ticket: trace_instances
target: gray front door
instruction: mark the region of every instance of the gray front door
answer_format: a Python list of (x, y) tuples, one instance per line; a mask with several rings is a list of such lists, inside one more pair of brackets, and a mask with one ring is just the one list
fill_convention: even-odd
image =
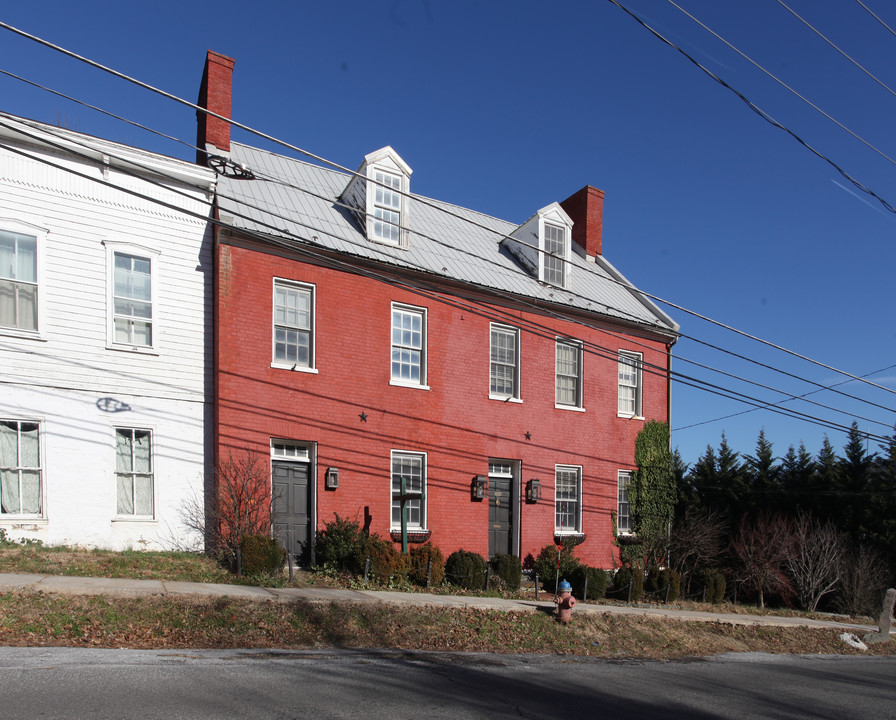
[(512, 543), (513, 539), (512, 524), (513, 510), (512, 499), (513, 477), (506, 475), (489, 475), (489, 557), (499, 554), (513, 554)]
[(309, 463), (282, 462), (274, 461), (272, 465), (273, 511), (273, 523), (275, 535), (297, 562), (307, 562), (311, 541), (310, 505), (309, 498)]

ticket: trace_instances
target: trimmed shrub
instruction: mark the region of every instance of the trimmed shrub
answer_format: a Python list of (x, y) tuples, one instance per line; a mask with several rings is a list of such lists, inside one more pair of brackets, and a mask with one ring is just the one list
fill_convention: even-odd
[(629, 596), (629, 586), (631, 583), (631, 602), (638, 602), (643, 597), (644, 589), (644, 573), (639, 569), (633, 568), (627, 566), (617, 569), (615, 574), (612, 586), (615, 598), (620, 599), (627, 600)]
[(244, 574), (251, 575), (269, 574), (281, 568), (286, 558), (286, 552), (277, 539), (262, 535), (243, 535), (240, 542), (241, 558), (241, 569)]
[(445, 575), (449, 583), (471, 590), (482, 590), (485, 586), (487, 567), (486, 562), (479, 554), (463, 550), (457, 550), (448, 557), (445, 567)]
[(500, 578), (503, 588), (509, 590), (518, 590), (520, 586), (522, 575), (522, 569), (520, 561), (518, 557), (514, 555), (502, 554), (496, 554), (489, 562), (492, 573), (492, 581), (496, 577)]
[(608, 579), (607, 572), (601, 569), (588, 566), (584, 564), (581, 564), (572, 571), (568, 579), (572, 586), (572, 591), (574, 596), (580, 599), (585, 599), (586, 581), (587, 579), (587, 600), (597, 600), (603, 598), (606, 593)]
[(681, 580), (678, 572), (670, 569), (659, 569), (653, 566), (648, 572), (645, 580), (644, 587), (645, 592), (652, 594), (654, 600), (671, 602), (675, 600), (679, 597), (681, 589)]
[(335, 514), (335, 520), (325, 524), (324, 529), (317, 531), (315, 551), (317, 564), (333, 568), (338, 571), (346, 572), (357, 575), (363, 572), (364, 564), (364, 557), (361, 553), (365, 536), (358, 522), (345, 519)]
[(699, 599), (709, 603), (716, 604), (723, 602), (725, 596), (726, 586), (726, 580), (724, 575), (720, 571), (711, 569), (703, 569), (697, 573), (694, 584), (695, 591), (698, 595)]
[(370, 556), (370, 576), (375, 580), (382, 583), (399, 582), (406, 581), (410, 566), (409, 557), (401, 554), (391, 541), (384, 540), (375, 534), (367, 535), (362, 534), (361, 541), (356, 558), (356, 562), (361, 568), (357, 574), (362, 574), (366, 559)]
[(408, 575), (411, 582), (426, 587), (428, 566), (430, 559), (432, 562), (432, 567), (430, 581), (430, 586), (435, 587), (441, 585), (445, 577), (445, 560), (441, 550), (430, 542), (412, 547), (409, 552), (410, 566)]
[[(545, 591), (550, 592), (556, 592), (556, 581), (565, 579), (571, 582), (571, 577), (580, 564), (579, 560), (573, 556), (573, 546), (566, 544), (559, 547), (553, 543), (542, 548), (535, 560), (534, 568)], [(558, 566), (558, 549), (559, 551), (559, 579), (557, 570)]]

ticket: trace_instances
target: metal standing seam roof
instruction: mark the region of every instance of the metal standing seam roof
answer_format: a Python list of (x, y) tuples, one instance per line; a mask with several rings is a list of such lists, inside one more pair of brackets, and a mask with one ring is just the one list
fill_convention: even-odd
[(574, 251), (568, 270), (568, 287), (564, 289), (538, 282), (500, 243), (519, 226), (481, 213), (411, 194), (407, 224), (410, 229), (408, 246), (400, 248), (368, 240), (354, 213), (338, 203), (351, 175), (238, 143), (231, 143), (231, 159), (252, 171), (256, 179), (218, 178), (220, 213), (236, 228), (269, 237), (312, 244), (344, 254), (433, 275), (529, 299), (589, 311), (605, 317), (636, 323), (667, 334), (677, 332), (678, 324), (639, 293), (602, 256), (590, 263)]

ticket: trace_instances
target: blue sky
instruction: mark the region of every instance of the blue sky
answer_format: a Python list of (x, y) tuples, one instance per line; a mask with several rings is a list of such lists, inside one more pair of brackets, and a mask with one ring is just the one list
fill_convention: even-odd
[[(14, 3), (0, 12), (0, 20), (194, 102), (207, 48), (235, 57), (234, 119), (346, 166), (357, 167), (365, 154), (390, 143), (413, 168), (413, 191), (517, 222), (589, 183), (605, 191), (603, 252), (638, 288), (843, 371), (868, 378), (892, 391), (896, 384), (896, 324), (893, 317), (896, 217), (788, 135), (768, 124), (725, 89), (607, 0), (553, 3), (501, 0), (368, 0), (364, 2), (85, 2)], [(869, 148), (771, 79), (665, 0), (627, 0), (623, 4), (813, 147), (896, 207), (896, 166), (892, 125), (896, 96), (859, 70), (775, 0), (744, 3), (680, 0), (679, 5), (877, 149)], [(786, 376), (686, 338), (677, 343), (674, 370), (770, 402), (816, 390), (847, 378), (721, 329), (668, 306), (689, 337), (791, 374)], [(195, 112), (1, 29), (0, 67), (188, 141), (195, 139)], [(740, 414), (749, 406), (673, 382), (673, 442), (690, 463), (725, 433), (734, 449), (750, 454), (762, 428), (780, 456), (800, 441), (814, 454), (826, 435), (841, 449), (843, 433), (762, 410)], [(896, 88), (896, 38), (853, 0), (789, 0), (786, 4), (891, 88)], [(190, 159), (189, 150), (0, 75), (0, 110)], [(824, 390), (809, 397), (833, 410), (794, 401), (788, 407), (847, 426), (856, 418), (862, 431), (892, 435), (896, 394), (852, 381), (836, 388), (865, 402)], [(896, 9), (881, 0), (865, 2), (891, 27), (896, 28)], [(687, 363), (692, 360), (776, 389), (765, 390)], [(235, 138), (264, 148), (267, 143), (236, 131)]]

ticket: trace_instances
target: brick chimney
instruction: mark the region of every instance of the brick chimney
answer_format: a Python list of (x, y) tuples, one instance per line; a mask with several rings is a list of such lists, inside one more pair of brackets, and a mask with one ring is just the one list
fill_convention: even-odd
[[(197, 105), (226, 118), (231, 118), (232, 77), (235, 60), (213, 51), (208, 50)], [(197, 164), (206, 165), (208, 155), (229, 155), (230, 147), (230, 124), (218, 118), (197, 111), (197, 153)]]
[(591, 258), (602, 254), (602, 224), (604, 191), (590, 186), (586, 186), (559, 204), (573, 221), (572, 234), (572, 240), (585, 250), (586, 256)]

